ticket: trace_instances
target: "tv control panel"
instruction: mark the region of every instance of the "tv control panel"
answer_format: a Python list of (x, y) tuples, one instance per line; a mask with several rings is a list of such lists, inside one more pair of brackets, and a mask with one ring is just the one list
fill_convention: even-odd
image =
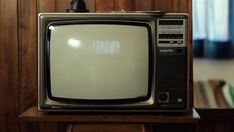
[(186, 47), (186, 29), (185, 24), (186, 26), (186, 20), (184, 19), (158, 19), (157, 22), (157, 46), (160, 47)]
[(157, 56), (157, 63), (156, 70), (157, 80), (156, 78), (157, 95), (156, 95), (158, 107), (167, 109), (168, 108), (174, 108), (178, 107), (179, 108), (186, 107), (188, 102), (188, 64), (187, 31), (187, 18), (176, 18), (165, 17), (157, 19), (156, 34)]

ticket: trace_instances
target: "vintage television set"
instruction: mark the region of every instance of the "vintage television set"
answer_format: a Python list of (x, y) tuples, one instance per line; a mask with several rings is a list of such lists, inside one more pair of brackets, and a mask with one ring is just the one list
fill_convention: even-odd
[(188, 17), (186, 13), (164, 13), (150, 12), (148, 13), (41, 13), (38, 17), (38, 91), (39, 100), (38, 105), (40, 111), (48, 112), (52, 111), (61, 112), (65, 111), (92, 112), (186, 112), (189, 108), (189, 87), (188, 40), (187, 36), (188, 24)]

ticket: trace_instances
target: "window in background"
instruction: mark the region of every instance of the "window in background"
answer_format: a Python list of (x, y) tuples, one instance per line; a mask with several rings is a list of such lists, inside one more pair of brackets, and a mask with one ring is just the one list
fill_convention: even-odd
[(233, 30), (234, 32), (233, 25), (234, 21), (233, 16), (233, 8), (234, 2), (230, 0), (193, 0), (193, 42), (194, 56), (197, 57), (202, 57), (219, 59), (224, 58), (230, 58), (234, 57), (234, 43)]

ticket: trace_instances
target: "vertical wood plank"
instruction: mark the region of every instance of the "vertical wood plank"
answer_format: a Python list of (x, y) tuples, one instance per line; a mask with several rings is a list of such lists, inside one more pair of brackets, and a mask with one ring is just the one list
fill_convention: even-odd
[(172, 11), (175, 12), (179, 12), (180, 10), (180, 0), (172, 0)]
[(138, 11), (150, 11), (154, 10), (154, 0), (135, 0), (135, 10)]
[(95, 4), (95, 0), (85, 0), (86, 4), (86, 8), (90, 11), (88, 12), (95, 12), (96, 10)]
[(122, 10), (129, 11), (134, 11), (135, 10), (134, 5), (134, 0), (115, 0), (115, 9), (118, 11)]
[(56, 0), (56, 12), (66, 12), (66, 10), (69, 6), (70, 2), (70, 0)]
[(192, 45), (192, 23), (193, 25), (192, 20), (192, 0), (188, 0), (187, 4), (188, 8), (187, 6), (187, 11), (189, 14), (189, 44)]
[(180, 0), (179, 9), (180, 12), (188, 12), (188, 8), (189, 2), (188, 4), (189, 0)]
[(48, 0), (50, 1), (46, 0), (39, 0), (37, 1), (38, 3), (38, 7), (37, 5), (38, 11), (38, 13), (49, 12), (47, 13), (51, 12), (55, 12), (56, 10), (56, 0)]
[[(188, 32), (189, 32), (188, 35), (188, 44), (189, 52), (190, 68), (189, 66), (190, 70), (190, 77), (189, 79), (191, 91), (190, 92), (190, 107), (191, 109), (194, 105), (193, 96), (193, 90), (194, 92), (193, 87), (194, 89), (193, 84), (193, 69), (192, 71), (193, 67), (193, 57), (192, 42), (192, 0), (186, 0), (186, 2), (185, 1), (184, 3), (186, 3), (186, 5), (186, 6), (180, 8), (181, 12), (187, 12), (189, 14), (188, 25), (188, 29), (189, 27)], [(183, 2), (185, 0), (182, 1), (182, 4)]]
[(20, 73), (20, 112), (22, 112), (33, 105), (37, 105), (37, 35), (36, 31), (37, 23), (36, 25), (37, 19), (37, 1), (35, 0), (20, 0), (19, 3), (19, 33), (19, 55)]
[(193, 90), (194, 92), (193, 87), (194, 89), (193, 84), (193, 57), (192, 42), (192, 0), (188, 0), (187, 6), (188, 6), (187, 12), (189, 13), (189, 20), (188, 25), (189, 23), (188, 27), (189, 25), (188, 33), (189, 31), (188, 38), (188, 44), (189, 52), (190, 68), (189, 66), (190, 70), (190, 79), (189, 77), (191, 91), (190, 92), (190, 108), (193, 108), (194, 107), (193, 94)]
[(17, 117), (18, 115), (18, 96), (18, 42), (18, 38), (17, 21), (18, 23), (17, 14), (17, 0), (1, 0), (0, 3), (0, 131), (3, 132), (18, 132), (19, 130), (19, 121)]
[(115, 9), (114, 4), (114, 0), (96, 0), (96, 12), (102, 12), (113, 11)]
[[(19, 101), (20, 109), (19, 113), (21, 113), (33, 105), (37, 105), (37, 37), (36, 29), (37, 25), (36, 23), (37, 21), (37, 0), (18, 0), (19, 28), (18, 26), (19, 34), (19, 80), (20, 84), (19, 86), (20, 92), (19, 90), (20, 97)], [(32, 123), (24, 122), (21, 121), (21, 132), (32, 132), (30, 131), (38, 132), (38, 126), (36, 123)]]
[(171, 2), (175, 0), (155, 0), (155, 10), (164, 12), (168, 12), (172, 11), (172, 5), (174, 4)]

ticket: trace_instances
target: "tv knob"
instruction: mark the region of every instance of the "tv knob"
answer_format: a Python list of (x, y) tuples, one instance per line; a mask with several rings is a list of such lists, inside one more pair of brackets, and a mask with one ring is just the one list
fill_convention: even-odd
[(160, 93), (159, 94), (159, 98), (158, 96), (159, 102), (169, 102), (169, 93), (167, 92), (162, 92)]

